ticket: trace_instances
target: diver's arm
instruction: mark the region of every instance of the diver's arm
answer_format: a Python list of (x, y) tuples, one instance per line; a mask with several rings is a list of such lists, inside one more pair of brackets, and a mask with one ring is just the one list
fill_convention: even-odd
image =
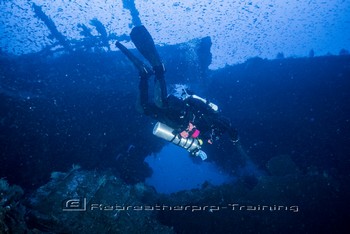
[(217, 134), (220, 135), (224, 134), (225, 132), (228, 134), (231, 141), (231, 142), (235, 143), (239, 141), (238, 133), (236, 129), (233, 127), (232, 126), (229, 120), (220, 116), (221, 117), (218, 117), (216, 122), (215, 125), (217, 130)]
[(239, 141), (238, 133), (236, 129), (231, 127), (230, 128), (228, 131), (228, 132), (231, 142), (236, 143)]

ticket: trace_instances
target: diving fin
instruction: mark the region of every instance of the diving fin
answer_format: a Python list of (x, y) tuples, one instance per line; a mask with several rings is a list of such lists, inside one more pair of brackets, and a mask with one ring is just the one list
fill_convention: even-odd
[(144, 74), (147, 76), (149, 76), (153, 74), (153, 70), (147, 66), (133, 54), (123, 45), (118, 41), (115, 43), (116, 47), (118, 47), (121, 52), (125, 54), (128, 58), (134, 65), (138, 70), (140, 74)]
[(149, 61), (153, 68), (154, 67), (163, 66), (159, 55), (155, 47), (154, 41), (152, 37), (146, 28), (142, 25), (141, 26), (137, 26), (133, 28), (130, 34), (131, 39), (136, 47), (143, 56)]

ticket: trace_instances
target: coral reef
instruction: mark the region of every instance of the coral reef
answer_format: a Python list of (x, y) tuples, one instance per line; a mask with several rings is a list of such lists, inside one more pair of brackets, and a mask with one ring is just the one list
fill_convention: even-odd
[(21, 200), (23, 194), (23, 190), (18, 186), (12, 184), (11, 187), (5, 179), (0, 179), (0, 233), (22, 233), (27, 227), (25, 221), (25, 207), (22, 205)]
[(146, 187), (142, 184), (128, 185), (110, 173), (103, 174), (91, 171), (84, 171), (74, 168), (66, 173), (54, 173), (50, 182), (37, 190), (29, 199), (29, 207), (28, 224), (33, 229), (37, 229), (41, 231), (51, 231), (63, 233), (70, 232), (74, 232), (89, 233), (93, 232), (106, 233), (151, 233), (155, 232), (160, 233), (172, 233), (172, 229), (160, 224), (156, 219), (156, 211), (145, 210), (145, 207), (150, 204), (155, 204), (157, 196), (151, 187)]

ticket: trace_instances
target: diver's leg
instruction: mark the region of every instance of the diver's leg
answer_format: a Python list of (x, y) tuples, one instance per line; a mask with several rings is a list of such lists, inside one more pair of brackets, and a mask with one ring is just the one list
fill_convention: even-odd
[(128, 58), (134, 65), (138, 70), (140, 74), (140, 76), (146, 76), (148, 77), (152, 75), (153, 73), (152, 69), (151, 69), (147, 66), (133, 54), (123, 45), (119, 42), (118, 41), (114, 44), (120, 49), (121, 52), (125, 54)]
[(152, 66), (153, 70), (155, 74), (154, 100), (155, 105), (159, 108), (164, 108), (167, 104), (166, 105), (167, 92), (166, 85), (164, 77), (164, 73), (165, 71), (164, 66), (157, 51), (152, 37), (148, 31), (144, 26), (137, 26), (132, 29), (130, 36), (132, 40), (136, 47), (143, 56), (149, 61)]
[(161, 116), (163, 112), (162, 108), (163, 106), (160, 108), (156, 103), (150, 103), (148, 99), (149, 99), (148, 86), (148, 76), (141, 76), (140, 74), (139, 92), (136, 109), (141, 113), (151, 117), (157, 119)]
[(165, 108), (167, 105), (167, 89), (164, 75), (165, 69), (163, 65), (163, 63), (161, 66), (157, 66), (153, 67), (155, 73), (155, 77), (154, 96), (154, 101), (157, 107), (161, 108)]
[(140, 73), (139, 92), (137, 101), (136, 106), (137, 111), (146, 115), (148, 107), (149, 103), (148, 98), (148, 76), (144, 76)]
[(146, 113), (148, 108), (149, 103), (148, 100), (148, 78), (153, 74), (153, 70), (152, 70), (148, 67), (134, 55), (123, 45), (119, 42), (117, 40), (116, 45), (129, 59), (135, 66), (138, 69), (139, 73), (140, 82), (139, 85), (139, 92), (136, 105), (136, 109), (141, 113)]

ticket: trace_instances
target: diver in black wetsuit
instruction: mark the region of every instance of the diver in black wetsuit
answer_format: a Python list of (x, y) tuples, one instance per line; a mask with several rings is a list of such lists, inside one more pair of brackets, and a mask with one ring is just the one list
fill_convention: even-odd
[[(128, 50), (120, 42), (116, 42), (116, 46), (126, 55), (139, 71), (140, 80), (139, 87), (138, 109), (143, 113), (160, 121), (155, 126), (153, 133), (158, 136), (174, 143), (186, 149), (194, 155), (199, 156), (204, 160), (208, 157), (201, 149), (201, 145), (205, 142), (211, 144), (223, 134), (227, 132), (232, 142), (236, 143), (238, 141), (237, 132), (231, 125), (229, 121), (223, 117), (219, 115), (217, 106), (195, 95), (184, 89), (183, 94), (184, 99), (180, 99), (172, 95), (167, 96), (167, 90), (164, 76), (165, 70), (164, 66), (156, 49), (152, 37), (144, 26), (133, 27), (130, 35), (133, 42), (142, 55), (150, 62), (152, 69), (143, 63)], [(148, 91), (148, 79), (153, 75), (155, 76), (154, 97), (154, 103), (149, 102)]]

